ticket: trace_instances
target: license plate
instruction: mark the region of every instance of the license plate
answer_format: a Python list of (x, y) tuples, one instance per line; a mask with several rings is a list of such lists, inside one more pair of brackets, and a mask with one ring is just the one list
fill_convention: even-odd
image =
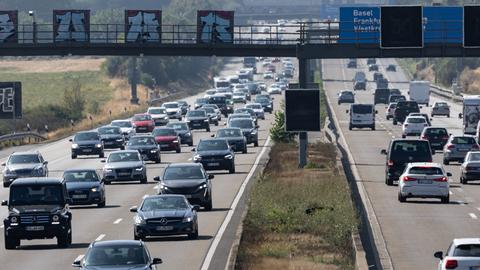
[(92, 149), (83, 149), (83, 152), (92, 152)]
[(198, 123), (195, 123), (192, 125), (196, 127), (199, 126), (201, 125)]
[(84, 195), (72, 195), (72, 198), (75, 199), (83, 199), (87, 198), (87, 195), (83, 194)]
[(418, 180), (418, 183), (421, 184), (432, 184), (432, 180)]
[(131, 174), (127, 172), (123, 172), (118, 174), (120, 175), (118, 176), (127, 176)]
[(111, 141), (105, 141), (104, 144), (107, 145), (111, 145), (114, 143)]
[(215, 163), (207, 163), (207, 166), (217, 166), (221, 165), (217, 162), (213, 162)]
[(460, 148), (459, 151), (468, 151), (471, 149), (467, 148)]
[(28, 231), (42, 231), (44, 230), (44, 226), (27, 226), (26, 229)]
[(441, 144), (439, 143), (432, 143), (431, 145), (435, 146), (439, 146)]
[(173, 226), (158, 226), (156, 227), (157, 231), (169, 231), (173, 230)]

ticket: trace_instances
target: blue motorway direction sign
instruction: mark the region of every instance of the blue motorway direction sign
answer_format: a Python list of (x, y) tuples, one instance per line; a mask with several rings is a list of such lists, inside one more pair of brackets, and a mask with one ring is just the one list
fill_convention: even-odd
[(423, 7), (424, 25), (424, 43), (450, 43), (461, 44), (463, 41), (463, 7)]

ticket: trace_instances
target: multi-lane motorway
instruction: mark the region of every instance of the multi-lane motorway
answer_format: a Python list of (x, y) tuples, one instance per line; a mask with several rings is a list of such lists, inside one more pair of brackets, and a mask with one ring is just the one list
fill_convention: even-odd
[[(162, 164), (148, 163), (148, 184), (128, 183), (120, 183), (107, 186), (107, 204), (106, 208), (86, 207), (71, 207), (73, 214), (73, 244), (67, 249), (57, 249), (55, 239), (47, 240), (22, 241), (21, 247), (15, 250), (5, 250), (3, 243), (3, 233), (0, 238), (0, 269), (68, 269), (75, 258), (83, 255), (89, 244), (96, 240), (133, 239), (133, 215), (129, 212), (129, 208), (141, 202), (143, 195), (156, 194), (154, 176), (158, 176), (168, 163), (191, 162), (192, 154), (191, 147), (183, 146), (181, 154), (162, 152)], [(145, 241), (153, 257), (161, 257), (164, 263), (160, 269), (199, 269), (203, 267), (213, 269), (224, 269), (228, 256), (230, 244), (222, 241), (232, 241), (236, 226), (225, 226), (232, 216), (238, 201), (237, 194), (244, 191), (242, 185), (252, 178), (252, 172), (260, 161), (259, 155), (264, 155), (269, 142), (268, 137), (269, 131), (274, 115), (266, 113), (266, 120), (259, 121), (259, 147), (249, 146), (247, 154), (236, 154), (236, 173), (232, 175), (221, 172), (214, 172), (213, 187), (213, 211), (199, 211), (199, 240), (189, 240), (185, 237), (168, 237)], [(50, 176), (60, 176), (63, 170), (73, 168), (95, 168), (100, 170), (103, 164), (99, 158), (82, 157), (74, 160), (70, 158), (70, 143), (67, 138), (59, 141), (39, 146), (20, 147), (24, 149), (29, 148), (38, 149), (49, 163)], [(221, 123), (218, 127), (212, 126), (212, 132), (194, 131), (194, 147), (201, 138), (207, 138), (223, 127)], [(242, 66), (238, 62), (227, 65), (224, 75), (231, 75)], [(8, 189), (0, 188), (0, 200), (8, 200)], [(15, 149), (0, 152), (0, 162), (6, 161), (7, 154)], [(0, 210), (1, 220), (7, 216), (7, 209), (3, 206)], [(184, 99), (192, 106), (197, 96)], [(273, 107), (278, 108), (281, 98), (276, 98)]]
[[(459, 165), (455, 163), (445, 167), (447, 171), (452, 173), (451, 186), (450, 205), (440, 204), (437, 200), (411, 199), (406, 203), (400, 203), (397, 198), (398, 187), (385, 185), (385, 156), (380, 154), (381, 149), (388, 149), (388, 144), (392, 138), (401, 138), (401, 125), (394, 126), (391, 121), (385, 120), (385, 105), (377, 105), (378, 114), (376, 118), (377, 127), (376, 131), (364, 130), (348, 130), (349, 115), (345, 112), (349, 105), (336, 105), (337, 93), (341, 90), (352, 90), (352, 79), (356, 71), (360, 69), (366, 73), (368, 79), (372, 80), (373, 72), (368, 72), (365, 60), (359, 60), (359, 69), (346, 69), (347, 60), (327, 60), (323, 63), (323, 78), (335, 80), (325, 82), (326, 91), (338, 123), (340, 131), (354, 160), (352, 166), (356, 168), (359, 174), (358, 182), (365, 187), (368, 198), (373, 208), (379, 227), (372, 226), (377, 237), (376, 241), (385, 269), (389, 268), (389, 256), (394, 269), (434, 269), (439, 261), (433, 257), (433, 253), (438, 250), (445, 251), (453, 238), (466, 237), (478, 237), (480, 230), (480, 186), (476, 184), (460, 185), (459, 180)], [(399, 67), (396, 72), (386, 72), (385, 67), (396, 62), (392, 59), (377, 59), (381, 71), (388, 80), (395, 83), (391, 84), (390, 88), (399, 88), (407, 98), (408, 79)], [(461, 104), (450, 103), (451, 107), (451, 118), (437, 117), (433, 118), (432, 125), (447, 128), (451, 134), (462, 134), (462, 121), (456, 118), (461, 111)], [(369, 83), (368, 91), (356, 91), (356, 103), (373, 103), (374, 83)], [(443, 154), (439, 151), (434, 157), (434, 162), (441, 163)], [(421, 112), (429, 113), (432, 108), (423, 106)], [(430, 104), (440, 99), (432, 94)]]

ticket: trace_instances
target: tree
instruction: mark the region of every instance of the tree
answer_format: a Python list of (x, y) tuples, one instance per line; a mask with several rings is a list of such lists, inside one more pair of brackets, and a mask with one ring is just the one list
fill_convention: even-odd
[(286, 132), (285, 129), (285, 115), (283, 110), (280, 110), (275, 112), (275, 121), (273, 125), (270, 130), (271, 136), (270, 134), (271, 138), (274, 142), (283, 142), (288, 143), (292, 142), (295, 137), (295, 133)]
[(81, 89), (82, 85), (78, 79), (74, 79), (71, 84), (71, 88), (66, 88), (64, 92), (64, 100), (63, 98), (64, 105), (70, 119), (73, 119), (74, 121), (78, 120), (82, 118), (85, 107), (86, 101)]

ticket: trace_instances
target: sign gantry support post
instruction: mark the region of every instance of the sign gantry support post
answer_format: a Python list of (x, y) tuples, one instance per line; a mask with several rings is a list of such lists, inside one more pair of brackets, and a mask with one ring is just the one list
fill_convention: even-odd
[[(307, 162), (307, 151), (308, 139), (307, 132), (299, 132), (299, 168), (303, 168), (306, 166)], [(308, 71), (308, 59), (302, 58), (298, 58), (299, 72), (299, 89), (303, 89), (307, 88), (307, 80), (309, 72)]]

